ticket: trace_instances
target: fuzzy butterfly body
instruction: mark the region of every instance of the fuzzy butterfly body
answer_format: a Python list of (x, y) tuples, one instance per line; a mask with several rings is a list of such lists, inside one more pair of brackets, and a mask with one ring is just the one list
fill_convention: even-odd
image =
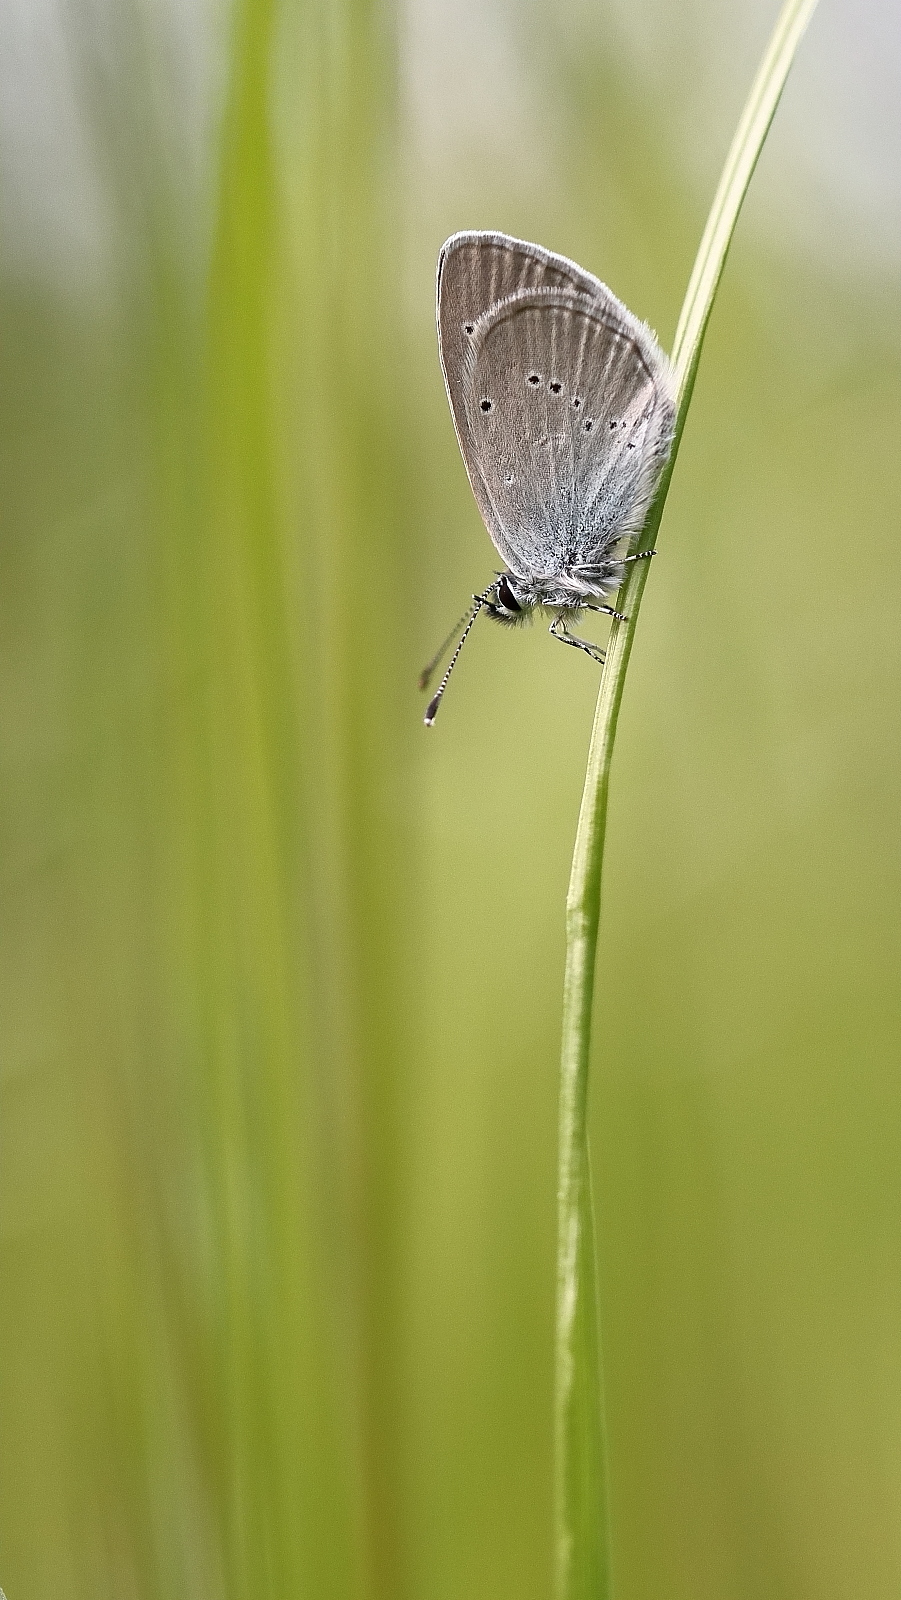
[(475, 603), (450, 665), (425, 717), (430, 724), (459, 651), (480, 609), (498, 621), (517, 622), (538, 606), (552, 611), (555, 636), (602, 659), (598, 648), (570, 635), (565, 624), (586, 609), (613, 611), (603, 600), (619, 588), (623, 572), (622, 542), (642, 526), (671, 447), (675, 417), (675, 385), (671, 366), (653, 334), (596, 278), (565, 258), (500, 233), (457, 233), (444, 244), (438, 260), (437, 309), (440, 356), (456, 432), (475, 498), (505, 569)]

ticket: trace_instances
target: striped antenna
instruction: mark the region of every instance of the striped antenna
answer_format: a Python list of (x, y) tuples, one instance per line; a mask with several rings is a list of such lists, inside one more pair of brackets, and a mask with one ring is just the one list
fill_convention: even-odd
[(474, 603), (471, 612), (467, 613), (468, 620), (462, 619), (443, 646), (436, 659), (437, 664), (454, 635), (465, 620), (465, 626), (447, 668), (436, 692), (426, 710), (424, 721), (426, 726), (431, 727), (434, 723), (438, 708), (451, 674), (468, 636), (482, 607), (488, 604), (497, 587), (496, 582), (482, 594), (473, 596)]
[(470, 606), (465, 613), (459, 618), (428, 664), (421, 671), (418, 682), (419, 689), (423, 691), (427, 688), (435, 671), (456, 637), (472, 615), (472, 609)]

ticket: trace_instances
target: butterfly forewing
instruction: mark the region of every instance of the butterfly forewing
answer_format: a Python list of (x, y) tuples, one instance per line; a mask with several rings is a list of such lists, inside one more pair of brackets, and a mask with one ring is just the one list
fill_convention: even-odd
[(530, 243), (497, 233), (463, 232), (450, 237), (439, 254), (437, 291), (439, 346), (454, 418), (459, 428), (462, 418), (460, 382), (464, 352), (471, 327), (490, 306), (525, 288), (562, 287), (589, 294), (598, 281), (574, 263)]
[(464, 355), (479, 317), (494, 304), (523, 289), (538, 287), (563, 287), (579, 292), (591, 292), (597, 281), (572, 262), (531, 243), (497, 233), (463, 232), (450, 237), (439, 254), (437, 280), (437, 310), (439, 349), (453, 419), (472, 488), (491, 536), (503, 555), (491, 517), (490, 498), (477, 461), (467, 421), (462, 385)]
[(470, 480), (489, 532), (505, 563), (519, 576), (549, 576), (596, 565), (623, 534), (640, 528), (670, 443), (675, 412), (671, 368), (653, 336), (601, 282), (562, 257), (499, 234), (458, 234), (446, 243), (438, 262), (438, 316), (441, 356), (455, 425)]

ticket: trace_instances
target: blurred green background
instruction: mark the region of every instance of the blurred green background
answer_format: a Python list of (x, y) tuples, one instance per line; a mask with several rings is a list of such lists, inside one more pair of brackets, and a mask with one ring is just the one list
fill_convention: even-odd
[[(432, 274), (441, 240), (459, 227), (494, 227), (537, 239), (596, 270), (669, 344), (709, 198), (777, 5), (766, 0), (234, 0), (2, 0), (0, 743), (2, 1154), (0, 1173), (0, 1585), (16, 1600), (550, 1600), (551, 1394), (556, 1082), (564, 896), (597, 677), (587, 662), (532, 633), (476, 629), (434, 734), (422, 730), (417, 669), (495, 563), (458, 455), (435, 350)], [(608, 840), (593, 1108), (608, 1375), (616, 1600), (895, 1600), (901, 1586), (901, 435), (900, 16), (890, 0), (821, 0), (752, 188), (716, 309), (639, 630), (620, 726)]]

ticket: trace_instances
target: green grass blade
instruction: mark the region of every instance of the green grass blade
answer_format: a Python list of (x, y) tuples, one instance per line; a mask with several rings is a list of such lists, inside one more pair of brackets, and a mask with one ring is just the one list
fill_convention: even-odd
[[(597, 703), (575, 845), (567, 907), (560, 1102), (555, 1426), (556, 1468), (556, 1567), (558, 1600), (606, 1600), (611, 1593), (606, 1448), (587, 1115), (591, 1024), (610, 766), (625, 677), (649, 563), (633, 563), (620, 601), (629, 621), (613, 624)], [(785, 0), (733, 140), (697, 256), (676, 333), (673, 356), (678, 382), (678, 409), (674, 446), (641, 539), (644, 547), (654, 546), (691, 396), (703, 340), (739, 212), (801, 38), (815, 8), (817, 0)]]
[(798, 46), (816, 7), (817, 0), (788, 0), (781, 11), (738, 126), (703, 235), (676, 330), (672, 357), (679, 381), (679, 413), (682, 421), (690, 398), (706, 328), (741, 207), (779, 101)]

